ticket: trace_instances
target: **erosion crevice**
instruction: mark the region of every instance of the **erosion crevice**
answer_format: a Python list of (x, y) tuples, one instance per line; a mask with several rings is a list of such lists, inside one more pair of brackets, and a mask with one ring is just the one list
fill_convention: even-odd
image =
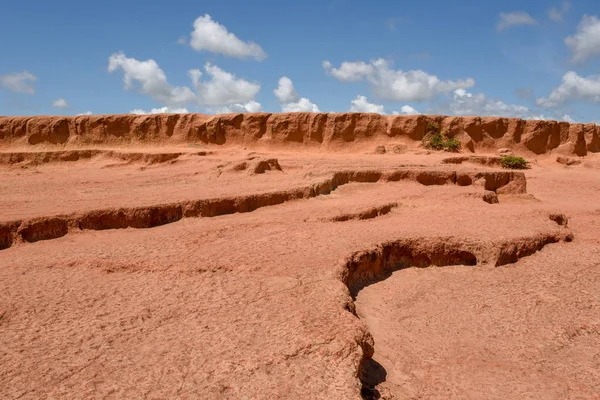
[[(433, 266), (453, 266), (457, 265), (474, 266), (481, 264), (500, 266), (516, 262), (520, 259), (531, 255), (552, 243), (573, 241), (573, 234), (564, 227), (556, 231), (540, 234), (530, 237), (523, 237), (491, 243), (452, 237), (410, 238), (383, 243), (370, 249), (355, 252), (346, 258), (342, 263), (339, 270), (339, 277), (348, 288), (350, 296), (355, 299), (360, 290), (367, 286), (386, 279), (395, 271), (411, 267), (423, 268)], [(372, 351), (364, 352), (358, 370), (358, 376), (362, 384), (361, 393), (364, 399), (377, 399), (380, 394), (376, 386), (385, 381), (386, 376), (385, 369), (373, 359), (373, 338), (368, 334), (363, 339)], [(355, 306), (347, 306), (345, 309), (357, 317)]]
[[(72, 214), (33, 218), (18, 222), (13, 221), (0, 223), (0, 249), (8, 248), (17, 241), (34, 242), (62, 237), (74, 229), (97, 230), (135, 228), (140, 229), (154, 227), (178, 221), (183, 218), (200, 217), (214, 217), (229, 214), (251, 212), (259, 208), (281, 204), (293, 200), (306, 199), (322, 195), (327, 195), (341, 186), (351, 183), (364, 183), (412, 181), (425, 185), (466, 184), (457, 178), (457, 172), (444, 170), (403, 169), (388, 171), (369, 170), (357, 171), (342, 171), (334, 173), (332, 177), (311, 185), (295, 189), (242, 196), (184, 201), (179, 203), (161, 204), (142, 207), (114, 208)], [(525, 177), (522, 173), (493, 171), (483, 172), (461, 173), (469, 178), (471, 183), (479, 183), (488, 190), (502, 190), (513, 185), (509, 192), (524, 193), (526, 184)], [(389, 211), (384, 208), (374, 211), (376, 216)], [(365, 219), (374, 213), (371, 210), (364, 215)]]

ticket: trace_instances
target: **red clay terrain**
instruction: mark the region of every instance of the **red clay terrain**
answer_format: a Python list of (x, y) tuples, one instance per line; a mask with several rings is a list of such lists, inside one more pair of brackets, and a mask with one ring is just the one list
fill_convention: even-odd
[[(54, 117), (0, 117), (0, 399), (138, 399), (378, 399), (600, 399), (600, 128), (587, 124), (495, 118), (358, 114), (263, 113), (210, 116), (197, 114)], [(462, 143), (459, 154), (424, 149), (421, 142), (432, 123)], [(529, 170), (502, 169), (502, 155), (521, 155), (530, 162)]]

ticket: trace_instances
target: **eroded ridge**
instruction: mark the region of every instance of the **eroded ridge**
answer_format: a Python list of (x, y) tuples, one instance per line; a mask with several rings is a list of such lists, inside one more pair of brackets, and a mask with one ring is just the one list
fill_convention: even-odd
[(25, 163), (34, 165), (61, 162), (72, 162), (88, 160), (98, 157), (102, 157), (119, 160), (128, 163), (133, 163), (138, 162), (148, 164), (160, 164), (176, 160), (182, 156), (186, 155), (201, 156), (212, 154), (212, 151), (176, 152), (127, 152), (111, 150), (97, 149), (75, 149), (73, 150), (39, 151), (23, 152), (0, 152), (0, 165), (12, 165)]
[(343, 171), (334, 173), (332, 177), (321, 182), (297, 189), (234, 197), (195, 200), (141, 207), (105, 209), (67, 215), (59, 215), (4, 222), (0, 222), (0, 250), (8, 248), (18, 242), (33, 242), (58, 238), (74, 230), (97, 230), (135, 228), (139, 229), (154, 227), (178, 221), (183, 218), (196, 217), (212, 217), (229, 214), (250, 212), (259, 208), (281, 204), (289, 201), (309, 198), (329, 194), (340, 186), (355, 182), (362, 183), (414, 181), (424, 185), (440, 185), (453, 184), (461, 186), (478, 185), (486, 190), (501, 193), (526, 193), (526, 179), (524, 173), (503, 171), (477, 172), (459, 172), (447, 170), (401, 169), (388, 171), (367, 170), (363, 171)]
[[(500, 241), (496, 243), (482, 242), (455, 237), (411, 238), (387, 242), (373, 248), (353, 253), (343, 261), (339, 269), (339, 277), (347, 287), (351, 296), (355, 299), (360, 290), (367, 286), (390, 277), (392, 272), (409, 267), (425, 268), (432, 266), (467, 266), (488, 265), (499, 266), (517, 262), (521, 258), (529, 256), (543, 249), (547, 244), (561, 242), (571, 242), (574, 237), (570, 230), (562, 225), (556, 230), (532, 236)], [(385, 380), (385, 373), (381, 371), (381, 366), (372, 358), (375, 352), (373, 337), (368, 334), (360, 345), (363, 349), (363, 357), (360, 364), (358, 376), (362, 383), (362, 394), (364, 399), (376, 399), (380, 397), (376, 386)], [(345, 309), (357, 316), (354, 302), (348, 301)]]
[(368, 113), (245, 113), (218, 115), (187, 114), (137, 115), (102, 115), (67, 117), (0, 117), (0, 144), (15, 145), (115, 144), (148, 143), (175, 143), (198, 142), (221, 145), (228, 144), (291, 146), (297, 149), (306, 147), (325, 148), (330, 151), (369, 141), (377, 143), (402, 138), (407, 141), (421, 141), (425, 135), (428, 123), (434, 122), (450, 136), (458, 139), (472, 152), (507, 146), (520, 151), (542, 154), (554, 151), (566, 154), (583, 156), (591, 152), (600, 152), (600, 131), (595, 124), (570, 124), (566, 122), (529, 120), (495, 117), (457, 117), (428, 115), (390, 116)]
[(392, 210), (399, 205), (396, 203), (391, 203), (380, 206), (372, 207), (368, 209), (355, 213), (349, 213), (336, 216), (330, 219), (331, 221), (336, 222), (343, 222), (353, 220), (362, 220), (373, 219), (377, 217), (389, 214)]

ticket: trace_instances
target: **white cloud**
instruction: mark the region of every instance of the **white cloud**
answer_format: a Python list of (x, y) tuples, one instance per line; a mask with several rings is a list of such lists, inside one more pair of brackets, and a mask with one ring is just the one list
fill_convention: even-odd
[(558, 22), (562, 22), (563, 20), (564, 15), (570, 10), (571, 5), (569, 1), (564, 1), (561, 5), (560, 9), (555, 7), (551, 7), (548, 11), (548, 17), (553, 21)]
[(552, 120), (553, 118), (545, 116), (546, 115), (540, 114), (542, 115), (536, 115), (520, 117), (526, 120)]
[(591, 75), (587, 77), (582, 77), (573, 71), (569, 71), (562, 77), (562, 83), (552, 91), (548, 97), (543, 97), (536, 100), (537, 105), (544, 107), (555, 107), (572, 100), (582, 100), (596, 103), (600, 102), (600, 75)]
[(318, 106), (310, 101), (309, 99), (305, 98), (301, 98), (298, 102), (287, 103), (282, 105), (282, 112), (320, 112)]
[(211, 111), (217, 114), (238, 113), (255, 112), (262, 112), (262, 106), (259, 102), (253, 101), (249, 101), (248, 103), (242, 104), (232, 104), (228, 106), (215, 109)]
[(348, 62), (343, 63), (339, 69), (334, 68), (331, 63), (326, 61), (322, 64), (327, 73), (342, 81), (349, 82), (365, 79), (370, 83), (373, 94), (378, 98), (391, 101), (421, 101), (429, 99), (443, 93), (447, 93), (457, 89), (465, 89), (474, 86), (475, 82), (472, 78), (455, 81), (442, 81), (437, 76), (429, 74), (421, 70), (404, 71), (391, 69), (389, 62), (383, 59), (376, 59), (367, 64), (363, 62), (352, 63)]
[(67, 101), (63, 98), (58, 98), (52, 102), (52, 106), (55, 108), (60, 109), (65, 109), (69, 108), (69, 105)]
[(534, 117), (534, 113), (527, 107), (521, 105), (507, 104), (498, 99), (493, 99), (489, 98), (482, 93), (472, 94), (463, 89), (456, 89), (451, 97), (450, 101), (443, 110), (451, 115), (476, 116), (491, 116), (508, 117), (529, 118)]
[(88, 116), (93, 115), (92, 111), (87, 111), (85, 112), (76, 114), (76, 116)]
[(523, 11), (516, 11), (507, 13), (501, 12), (499, 16), (499, 20), (496, 27), (497, 31), (501, 31), (509, 28), (513, 26), (526, 25), (536, 25), (537, 21), (534, 19), (527, 13)]
[(183, 113), (188, 113), (188, 110), (185, 108), (175, 108), (164, 107), (160, 108), (154, 108), (149, 111), (146, 111), (142, 109), (135, 109), (130, 111), (130, 114), (144, 115), (149, 114), (159, 114), (172, 113), (176, 114)]
[(206, 14), (196, 19), (193, 24), (194, 28), (191, 34), (190, 43), (191, 47), (199, 51), (204, 50), (232, 57), (241, 58), (245, 58), (252, 57), (258, 60), (266, 59), (267, 55), (259, 45), (253, 42), (245, 42), (241, 40), (235, 35), (229, 32), (226, 27), (213, 20), (210, 15)]
[(3, 88), (11, 91), (16, 93), (35, 94), (35, 89), (33, 84), (37, 79), (37, 77), (27, 71), (24, 71), (20, 73), (9, 73), (11, 74), (0, 75), (0, 89)]
[(572, 124), (578, 122), (572, 118), (572, 117), (565, 113), (561, 119), (561, 120)]
[(355, 99), (351, 101), (351, 105), (350, 112), (359, 112), (374, 113), (385, 114), (383, 105), (374, 104), (369, 102), (365, 96), (358, 95)]
[(340, 68), (334, 68), (332, 64), (328, 61), (324, 61), (322, 64), (327, 73), (333, 76), (337, 79), (344, 82), (357, 82), (370, 75), (374, 72), (374, 66), (361, 61), (357, 62), (342, 62)]
[(284, 76), (279, 79), (278, 86), (274, 91), (274, 93), (282, 107), (282, 112), (318, 112), (320, 111), (317, 105), (313, 103), (307, 98), (300, 98), (294, 87), (293, 82), (289, 78)]
[(190, 70), (188, 73), (197, 91), (197, 105), (211, 107), (242, 103), (246, 103), (253, 100), (260, 90), (260, 84), (247, 81), (223, 70), (207, 62), (204, 68), (211, 80), (205, 81), (200, 80), (203, 75), (201, 71), (197, 69)]
[(188, 86), (181, 86), (175, 87), (169, 84), (163, 71), (154, 60), (140, 61), (132, 58), (128, 58), (122, 53), (115, 53), (109, 59), (109, 73), (120, 69), (123, 70), (124, 76), (125, 89), (137, 88), (139, 92), (150, 96), (165, 107), (154, 109), (149, 112), (137, 109), (132, 111), (143, 113), (173, 112), (180, 113), (187, 112), (186, 106), (193, 104), (204, 107), (235, 107), (241, 104), (257, 104), (254, 99), (260, 90), (260, 84), (246, 81), (207, 62), (204, 67), (207, 79), (203, 81), (204, 73), (198, 69), (189, 70), (188, 74), (196, 91), (196, 94)]
[(183, 35), (179, 37), (176, 42), (178, 44), (183, 45), (187, 43), (187, 37), (184, 35)]
[(395, 111), (394, 110), (393, 115), (398, 115), (402, 114), (409, 115), (414, 115), (421, 114), (416, 109), (409, 105), (405, 105), (401, 107), (401, 111), (399, 112)]
[(158, 102), (169, 107), (180, 107), (194, 100), (196, 96), (189, 87), (181, 86), (174, 87), (168, 83), (165, 73), (154, 60), (140, 61), (133, 58), (127, 58), (123, 52), (112, 54), (109, 58), (108, 72), (113, 72), (121, 69), (123, 72), (123, 78), (125, 89), (132, 89), (136, 88), (135, 81), (141, 85), (138, 89), (141, 93), (149, 95)]
[(571, 51), (572, 55), (571, 60), (576, 63), (579, 63), (593, 57), (600, 56), (600, 20), (597, 16), (584, 15), (577, 28), (577, 34), (565, 38), (565, 43)]
[(289, 78), (284, 76), (279, 79), (278, 86), (274, 91), (274, 93), (280, 103), (287, 103), (296, 102), (300, 99), (294, 87), (292, 82)]

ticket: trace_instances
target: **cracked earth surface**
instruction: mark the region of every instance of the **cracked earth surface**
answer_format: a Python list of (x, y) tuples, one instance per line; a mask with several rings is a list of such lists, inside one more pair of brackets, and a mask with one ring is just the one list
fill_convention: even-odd
[[(600, 391), (600, 218), (598, 169), (583, 165), (565, 167), (549, 157), (539, 157), (529, 170), (511, 175), (488, 162), (445, 163), (448, 154), (319, 154), (248, 150), (210, 146), (203, 148), (88, 150), (77, 153), (4, 153), (0, 160), (0, 397), (10, 399), (67, 398), (269, 398), (327, 399), (374, 398), (597, 398)], [(498, 204), (483, 201), (492, 192)]]

